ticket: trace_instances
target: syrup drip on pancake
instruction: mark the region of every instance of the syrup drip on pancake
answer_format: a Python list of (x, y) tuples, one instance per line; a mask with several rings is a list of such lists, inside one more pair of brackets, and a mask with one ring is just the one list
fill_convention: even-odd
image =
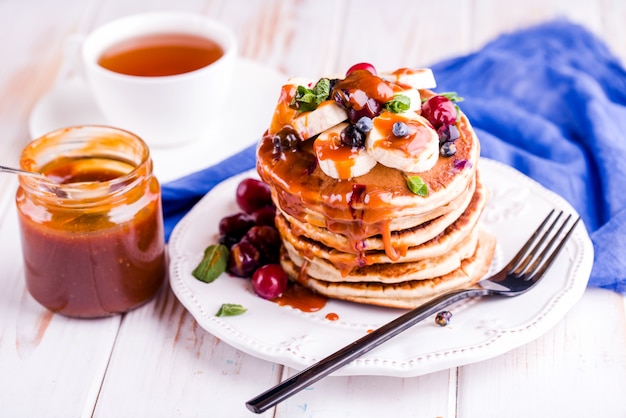
[[(276, 154), (273, 142), (273, 136), (267, 133), (262, 137), (257, 154), (257, 169), (262, 179), (273, 187), (273, 195), (279, 208), (300, 221), (326, 228), (331, 232), (344, 235), (348, 238), (355, 253), (359, 254), (366, 250), (363, 245), (364, 239), (374, 236), (382, 236), (386, 243), (385, 250), (391, 259), (397, 259), (406, 251), (401, 247), (395, 247), (391, 235), (394, 229), (391, 225), (392, 220), (401, 215), (403, 209), (417, 214), (437, 209), (441, 204), (428, 204), (439, 195), (447, 203), (466, 189), (467, 180), (474, 175), (479, 151), (477, 143), (466, 120), (462, 119), (460, 123), (461, 136), (457, 141), (457, 158), (440, 158), (431, 170), (419, 174), (430, 190), (430, 195), (427, 199), (414, 195), (407, 187), (404, 173), (379, 164), (366, 174), (353, 179), (338, 181), (325, 175), (316, 163), (317, 160), (310, 141), (301, 141), (299, 151)], [(469, 161), (460, 171), (455, 161)], [(354, 195), (355, 186), (358, 191), (358, 200)]]
[(275, 109), (271, 124), (268, 130), (269, 135), (276, 135), (286, 127), (290, 126), (290, 122), (297, 113), (297, 110), (290, 108), (289, 105), (295, 95), (296, 85), (288, 84), (282, 86), (277, 105)]
[[(366, 186), (362, 184), (354, 184), (352, 188), (352, 192), (349, 198), (349, 204), (348, 204), (353, 220), (363, 219), (364, 207), (367, 203), (362, 200), (366, 190)], [(361, 207), (360, 209), (357, 209), (357, 205)]]

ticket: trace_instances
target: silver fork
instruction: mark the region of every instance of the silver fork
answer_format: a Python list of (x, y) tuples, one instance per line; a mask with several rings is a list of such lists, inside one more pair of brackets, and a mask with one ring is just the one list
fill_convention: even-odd
[[(433, 314), (460, 300), (472, 297), (497, 296), (517, 296), (525, 293), (536, 285), (564, 246), (580, 219), (577, 217), (567, 231), (563, 232), (573, 216), (569, 214), (566, 219), (560, 222), (563, 212), (561, 211), (552, 222), (548, 224), (556, 210), (552, 210), (509, 263), (497, 273), (479, 282), (480, 287), (452, 291), (442, 295), (408, 312), (359, 339), (247, 402), (246, 406), (252, 412), (261, 413), (321, 379)], [(556, 232), (552, 233), (557, 228)]]

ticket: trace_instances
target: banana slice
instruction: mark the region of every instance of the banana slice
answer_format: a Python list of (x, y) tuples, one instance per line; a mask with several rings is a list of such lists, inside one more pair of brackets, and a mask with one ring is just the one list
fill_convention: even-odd
[(297, 114), (291, 121), (292, 126), (299, 134), (303, 140), (311, 138), (347, 120), (348, 116), (344, 108), (340, 106), (332, 100), (323, 101), (315, 110)]
[[(417, 173), (430, 170), (438, 160), (439, 152), (439, 140), (438, 135), (427, 120), (414, 112), (395, 113), (384, 111), (373, 120), (373, 127), (366, 140), (366, 147), (370, 155), (381, 164), (404, 172)], [(407, 126), (408, 134), (400, 137), (393, 134), (393, 125), (397, 122), (402, 122)]]
[(415, 89), (433, 89), (437, 86), (432, 70), (428, 68), (413, 69), (407, 68), (401, 68), (391, 72), (382, 72), (379, 76), (385, 80), (396, 84), (409, 86)]
[[(295, 112), (291, 121), (291, 126), (296, 130), (303, 140), (307, 140), (340, 123), (345, 121), (348, 117), (346, 111), (332, 100), (326, 100), (319, 105), (315, 110), (306, 112)], [(318, 81), (310, 79), (298, 77), (288, 79), (288, 84), (292, 85), (296, 88), (299, 84), (308, 88), (313, 88)]]
[(291, 78), (281, 89), (281, 93), (270, 124), (269, 134), (273, 135), (277, 133), (286, 126), (291, 126), (300, 136), (302, 140), (306, 140), (338, 124), (347, 120), (348, 116), (345, 110), (332, 100), (327, 100), (323, 102), (313, 111), (301, 112), (291, 108), (290, 105), (299, 85), (311, 88), (318, 82), (316, 81), (304, 78)]
[(340, 135), (341, 131), (349, 125), (348, 123), (341, 123), (321, 133), (315, 140), (313, 146), (320, 167), (323, 172), (330, 177), (341, 180), (345, 180), (363, 175), (370, 171), (377, 163), (376, 159), (369, 155), (366, 149), (346, 146), (341, 144)]

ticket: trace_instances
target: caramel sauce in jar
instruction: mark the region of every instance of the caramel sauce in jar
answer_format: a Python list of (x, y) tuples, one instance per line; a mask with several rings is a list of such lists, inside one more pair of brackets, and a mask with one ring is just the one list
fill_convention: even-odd
[[(160, 186), (152, 171), (152, 164), (147, 146), (141, 139), (128, 132), (104, 126), (85, 126), (66, 128), (52, 132), (28, 144), (22, 152), (20, 163), (22, 169), (43, 173), (51, 182), (21, 175), (16, 197), (27, 287), (30, 294), (41, 304), (51, 310), (68, 316), (89, 318), (102, 317), (125, 312), (144, 304), (154, 296), (164, 281), (166, 266)], [(52, 182), (59, 191), (67, 193), (52, 193), (50, 187)]]

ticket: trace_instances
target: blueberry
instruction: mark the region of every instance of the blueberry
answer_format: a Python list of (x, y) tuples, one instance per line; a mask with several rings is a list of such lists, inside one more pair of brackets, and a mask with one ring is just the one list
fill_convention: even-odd
[(448, 311), (441, 311), (436, 314), (435, 321), (438, 325), (443, 326), (449, 325), (448, 324), (452, 316), (452, 313)]
[(395, 122), (392, 127), (392, 132), (394, 136), (399, 137), (403, 137), (407, 135), (408, 135), (409, 131), (408, 126), (403, 122)]
[(341, 143), (346, 146), (351, 147), (361, 148), (365, 146), (365, 134), (361, 131), (354, 125), (349, 125), (341, 131), (340, 136)]
[(373, 125), (372, 119), (366, 116), (363, 116), (357, 121), (355, 125), (358, 130), (364, 133), (368, 132), (372, 129)]
[(449, 157), (455, 155), (456, 151), (456, 147), (453, 142), (445, 142), (441, 145), (440, 150), (440, 154), (445, 157)]
[(460, 137), (460, 132), (456, 125), (452, 124), (454, 125), (449, 125), (449, 141), (454, 141)]
[(437, 130), (440, 144), (447, 142), (453, 142), (460, 137), (460, 133), (456, 125), (443, 125)]
[(285, 128), (277, 133), (273, 138), (273, 143), (274, 149), (278, 152), (297, 151), (299, 147), (300, 140), (299, 136), (295, 130), (291, 128)]

